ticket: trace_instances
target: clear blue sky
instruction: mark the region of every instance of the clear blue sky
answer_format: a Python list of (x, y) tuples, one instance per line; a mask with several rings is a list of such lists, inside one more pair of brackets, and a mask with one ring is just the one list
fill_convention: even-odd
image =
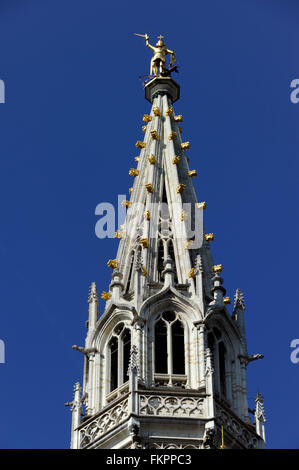
[(82, 355), (70, 347), (74, 344), (83, 345), (86, 329), (88, 287), (95, 280), (99, 290), (107, 290), (111, 273), (105, 262), (116, 255), (118, 240), (99, 240), (94, 233), (96, 204), (104, 201), (116, 203), (118, 194), (125, 194), (132, 181), (128, 173), (136, 155), (135, 141), (141, 138), (142, 115), (150, 110), (137, 76), (148, 73), (150, 54), (141, 38), (133, 36), (134, 32), (151, 34), (152, 41), (162, 32), (169, 47), (175, 49), (181, 70), (175, 78), (181, 84), (181, 98), (174, 109), (184, 116), (183, 137), (191, 142), (190, 158), (199, 175), (194, 181), (199, 199), (209, 203), (204, 215), (207, 230), (216, 234), (212, 248), (215, 262), (224, 264), (224, 285), (232, 298), (236, 287), (244, 291), (246, 302), (246, 322), (249, 353), (264, 353), (265, 358), (248, 366), (249, 407), (254, 407), (253, 398), (258, 390), (265, 396), (267, 447), (298, 448), (298, 400), (299, 366), (290, 362), (290, 340), (299, 337), (298, 290), (298, 136), (299, 106), (290, 102), (290, 81), (299, 77), (298, 44), (299, 3), (289, 0), (231, 0), (143, 2), (63, 0), (2, 0), (0, 6), (0, 77), (6, 83), (6, 103), (0, 105), (0, 193), (1, 215), (0, 253), (1, 257), (0, 334), (6, 345), (6, 364), (0, 364), (0, 448), (69, 448), (71, 415), (64, 403), (72, 399), (74, 381), (82, 380), (83, 362)]

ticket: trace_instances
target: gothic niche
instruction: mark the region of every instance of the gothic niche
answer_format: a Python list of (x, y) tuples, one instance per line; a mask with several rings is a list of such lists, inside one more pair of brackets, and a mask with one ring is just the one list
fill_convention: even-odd
[(162, 385), (185, 386), (186, 382), (185, 369), (185, 333), (184, 326), (178, 314), (171, 311), (165, 311), (156, 320), (154, 331), (154, 369), (155, 385)]
[(213, 355), (213, 360), (215, 372), (214, 381), (215, 388), (217, 393), (220, 398), (228, 399), (228, 386), (227, 382), (226, 377), (228, 370), (227, 352), (221, 332), (218, 328), (214, 327), (208, 333), (207, 338), (208, 348), (212, 351)]
[(110, 387), (108, 393), (113, 391), (118, 388), (129, 380), (128, 373), (128, 369), (130, 356), (131, 344), (131, 333), (130, 329), (125, 327), (124, 323), (119, 323), (114, 329), (112, 337), (108, 343), (109, 359), (109, 367), (108, 374)]

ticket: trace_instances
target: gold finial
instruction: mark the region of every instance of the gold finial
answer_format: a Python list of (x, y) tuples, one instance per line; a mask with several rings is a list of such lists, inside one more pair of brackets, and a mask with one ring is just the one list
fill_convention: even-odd
[(197, 176), (197, 171), (195, 170), (190, 170), (189, 172), (188, 170), (188, 175), (192, 178), (196, 176)]
[(201, 203), (197, 203), (197, 208), (202, 209), (206, 209), (207, 206), (206, 202), (199, 202)]
[(112, 268), (113, 269), (117, 268), (118, 266), (118, 261), (115, 259), (109, 259), (107, 263), (108, 267)]
[(174, 121), (177, 122), (183, 122), (183, 118), (182, 115), (177, 115), (173, 117)]
[(164, 37), (162, 35), (158, 36), (158, 41), (155, 46), (154, 46), (149, 43), (149, 34), (143, 34), (133, 33), (137, 36), (143, 37), (146, 42), (146, 46), (152, 50), (154, 55), (151, 60), (150, 69), (150, 75), (158, 76), (158, 67), (160, 76), (162, 72), (166, 71), (166, 60), (165, 58), (167, 54), (171, 54), (171, 59), (170, 63), (173, 64), (176, 62), (175, 54), (173, 50), (168, 49), (163, 41)]
[(220, 449), (225, 449), (226, 447), (224, 443), (224, 435), (223, 426), (221, 426), (221, 442)]

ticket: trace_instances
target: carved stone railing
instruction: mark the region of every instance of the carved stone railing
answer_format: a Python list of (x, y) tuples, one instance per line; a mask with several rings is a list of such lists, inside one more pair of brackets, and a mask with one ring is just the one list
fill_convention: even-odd
[(256, 434), (255, 429), (251, 424), (245, 423), (237, 417), (234, 417), (231, 411), (226, 411), (224, 407), (217, 403), (216, 404), (216, 420), (218, 424), (223, 426), (225, 430), (233, 436), (235, 440), (239, 441), (246, 448), (264, 448), (264, 441)]
[(187, 383), (187, 376), (185, 375), (171, 374), (173, 375), (165, 374), (159, 374), (155, 373), (154, 376), (154, 380), (155, 386), (159, 387), (160, 386), (173, 386), (183, 388), (185, 388)]
[(155, 393), (148, 391), (139, 392), (139, 414), (141, 415), (165, 417), (176, 417), (199, 418), (204, 417), (204, 398), (194, 394), (186, 396), (187, 395), (172, 394), (163, 391)]
[(107, 395), (106, 400), (107, 404), (111, 403), (111, 402), (127, 393), (129, 390), (129, 382), (126, 382), (119, 387), (115, 389)]
[(88, 447), (92, 444), (108, 431), (114, 428), (113, 427), (118, 425), (127, 419), (129, 415), (128, 394), (122, 397), (117, 401), (113, 404), (111, 404), (106, 407), (98, 414), (92, 419), (91, 419), (79, 426), (78, 431), (80, 434), (80, 448)]

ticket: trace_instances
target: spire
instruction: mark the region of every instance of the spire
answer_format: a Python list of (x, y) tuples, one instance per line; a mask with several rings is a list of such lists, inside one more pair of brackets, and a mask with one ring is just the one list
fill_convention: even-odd
[(98, 314), (98, 294), (95, 282), (92, 282), (89, 291), (88, 301), (89, 305), (88, 326), (89, 330), (93, 329), (96, 323)]
[(234, 311), (238, 309), (245, 310), (245, 306), (244, 297), (242, 292), (240, 289), (236, 289), (234, 300)]
[(244, 297), (242, 292), (240, 289), (236, 289), (234, 300), (234, 307), (232, 317), (234, 321), (235, 321), (237, 325), (241, 335), (244, 352), (244, 356), (248, 356), (247, 343), (246, 338), (245, 325), (245, 321), (244, 316), (245, 306)]
[(264, 424), (266, 420), (264, 410), (264, 406), (263, 401), (264, 397), (259, 393), (258, 392), (255, 398), (256, 407), (255, 412), (255, 417), (256, 431), (259, 436), (265, 441), (265, 428)]
[[(126, 211), (125, 222), (116, 229), (115, 236), (118, 241), (118, 251), (107, 256), (107, 265), (111, 270), (111, 283), (100, 295), (106, 302), (104, 313), (97, 319), (98, 296), (95, 283), (91, 284), (89, 295), (89, 327), (84, 347), (73, 347), (84, 354), (84, 374), (82, 399), (79, 384), (74, 399), (78, 409), (84, 404), (87, 413), (82, 420), (74, 413), (73, 448), (118, 448), (135, 447), (164, 448), (166, 442), (180, 448), (218, 446), (219, 425), (223, 425), (222, 432), (222, 446), (250, 448), (264, 445), (264, 415), (261, 397), (257, 397), (256, 418), (257, 433), (249, 424), (246, 379), (246, 367), (249, 362), (259, 359), (261, 355), (247, 356), (244, 322), (244, 300), (240, 289), (235, 294), (234, 312), (231, 317), (226, 308), (230, 301), (223, 286), (222, 264), (215, 264), (209, 247), (215, 236), (203, 228), (203, 214), (208, 205), (201, 193), (198, 198), (195, 189), (200, 168), (196, 168), (199, 157), (192, 164), (192, 143), (182, 131), (183, 115), (173, 107), (179, 98), (180, 86), (170, 77), (174, 69), (175, 56), (160, 37), (155, 47), (150, 44), (148, 35), (141, 35), (152, 52), (151, 70), (144, 87), (146, 100), (152, 104), (140, 118), (140, 135), (136, 143), (132, 143), (133, 163), (128, 164), (129, 192), (121, 204)], [(192, 430), (186, 421), (195, 418), (206, 424)], [(173, 422), (171, 436), (164, 425), (166, 419)], [(166, 57), (169, 53), (172, 58), (170, 66), (166, 66)], [(238, 429), (230, 429), (229, 422), (238, 423)]]

